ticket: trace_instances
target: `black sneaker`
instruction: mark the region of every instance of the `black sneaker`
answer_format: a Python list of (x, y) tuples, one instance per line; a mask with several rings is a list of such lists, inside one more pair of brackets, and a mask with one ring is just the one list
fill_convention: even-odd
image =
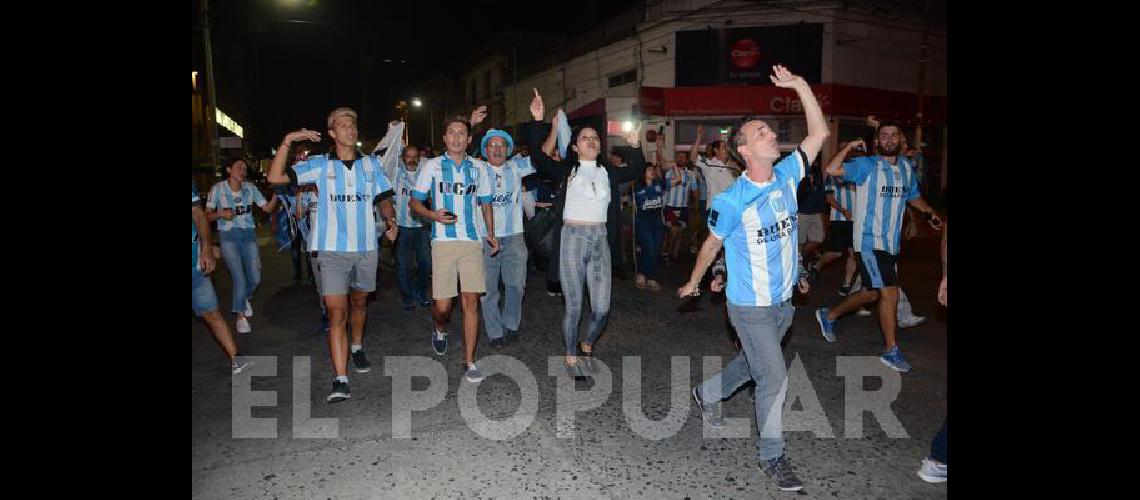
[(559, 281), (558, 282), (547, 280), (547, 292), (548, 296), (557, 297), (563, 296), (562, 289)]
[(334, 379), (332, 392), (331, 392), (326, 401), (329, 403), (334, 403), (343, 401), (349, 399), (351, 396), (348, 383), (335, 380)]
[(495, 338), (490, 340), (490, 346), (496, 348), (501, 348), (504, 344), (504, 339), (505, 338), (501, 337), (499, 338)]
[(448, 345), (447, 332), (437, 332), (433, 331), (432, 338), (432, 344), (433, 350), (436, 355), (442, 356), (446, 353)]
[(704, 425), (711, 428), (722, 428), (724, 425), (720, 403), (716, 403), (706, 404), (700, 399), (699, 386), (695, 386), (692, 391), (692, 396), (698, 407), (701, 413)]
[(363, 349), (350, 354), (356, 371), (359, 373), (366, 373), (370, 371), (371, 365), (366, 357)]
[(799, 491), (803, 488), (803, 484), (794, 473), (788, 460), (786, 454), (776, 459), (762, 462), (761, 467), (764, 472), (769, 478), (776, 482), (778, 488), (782, 491)]
[(420, 300), (419, 305), (424, 308), (430, 307), (432, 305), (432, 301), (431, 301), (427, 299), (424, 299)]
[(517, 339), (518, 333), (518, 331), (505, 328), (504, 329), (505, 335), (505, 339), (513, 340)]

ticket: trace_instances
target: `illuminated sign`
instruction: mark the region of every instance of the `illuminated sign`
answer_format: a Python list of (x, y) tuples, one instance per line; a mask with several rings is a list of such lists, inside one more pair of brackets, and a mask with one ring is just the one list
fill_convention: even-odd
[(218, 124), (230, 131), (239, 137), (243, 137), (243, 128), (234, 121), (228, 116), (219, 110), (215, 108), (215, 119)]

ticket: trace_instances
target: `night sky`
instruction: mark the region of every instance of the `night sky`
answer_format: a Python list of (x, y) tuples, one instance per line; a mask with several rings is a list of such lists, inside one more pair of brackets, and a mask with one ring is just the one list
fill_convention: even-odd
[[(458, 78), (464, 58), (480, 47), (481, 41), (501, 31), (541, 33), (572, 37), (599, 25), (636, 4), (636, 0), (581, 0), (560, 4), (533, 1), (407, 2), (348, 0), (214, 0), (209, 4), (214, 63), (223, 110), (239, 107), (226, 104), (232, 86), (238, 86), (230, 100), (244, 103), (254, 153), (263, 156), (289, 131), (304, 127), (324, 129), (324, 118), (334, 106), (349, 105), (362, 113), (361, 135), (368, 138), (382, 133), (396, 100), (413, 96), (416, 84), (439, 71)], [(198, 0), (192, 0), (192, 66), (202, 74), (205, 66)], [(558, 5), (565, 7), (559, 11), (549, 10)]]

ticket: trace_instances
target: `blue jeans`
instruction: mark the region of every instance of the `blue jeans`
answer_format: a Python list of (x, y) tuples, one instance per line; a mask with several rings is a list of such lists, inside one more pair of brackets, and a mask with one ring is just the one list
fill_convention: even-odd
[(576, 343), (584, 299), (585, 287), (589, 290), (592, 313), (588, 323), (586, 343), (592, 346), (605, 326), (609, 315), (612, 289), (611, 256), (606, 226), (602, 224), (591, 226), (563, 225), (561, 232), (559, 272), (566, 308), (563, 326), (566, 355), (576, 356), (578, 351)]
[(232, 313), (242, 313), (245, 309), (245, 301), (250, 300), (261, 279), (261, 265), (256, 240), (256, 232), (252, 229), (237, 229), (228, 231), (220, 231), (220, 244), (222, 256), (232, 277), (233, 286)]
[(944, 418), (943, 426), (932, 442), (930, 458), (931, 458), (941, 463), (948, 465), (948, 453), (947, 430), (947, 422)]
[(638, 266), (637, 271), (648, 279), (654, 279), (657, 269), (658, 256), (664, 234), (664, 225), (659, 214), (649, 216), (638, 216), (635, 222), (635, 234), (636, 240), (641, 249), (641, 253), (638, 257)]
[(192, 271), (192, 309), (196, 315), (201, 316), (218, 308), (217, 298), (210, 279), (195, 267)]
[[(526, 283), (528, 254), (524, 234), (498, 237), (500, 251), (494, 256), (490, 256), (490, 246), (484, 242), (484, 262), (486, 293), (480, 298), (485, 326), (489, 339), (503, 338), (505, 328), (517, 332), (521, 318), (522, 301)], [(499, 305), (500, 295), (499, 288), (500, 276), (505, 290), (501, 311)]]
[(782, 412), (787, 390), (787, 368), (780, 342), (793, 321), (794, 309), (790, 300), (771, 306), (739, 306), (729, 303), (727, 307), (730, 319), (738, 334), (742, 350), (723, 370), (701, 384), (700, 393), (704, 403), (715, 403), (732, 394), (749, 380), (756, 381), (755, 400), (756, 419), (758, 434), (758, 458), (763, 461), (778, 458), (784, 453), (784, 441), (782, 435)]
[[(396, 244), (396, 274), (404, 306), (424, 301), (429, 281), (431, 269), (430, 244), (430, 234), (427, 228), (421, 227), (406, 227), (400, 226)], [(413, 263), (413, 251), (416, 268), (416, 280), (414, 286), (410, 275)]]

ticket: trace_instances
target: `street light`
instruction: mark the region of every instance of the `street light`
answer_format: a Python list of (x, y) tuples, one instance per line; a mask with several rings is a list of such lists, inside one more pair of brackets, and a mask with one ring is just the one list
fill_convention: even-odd
[[(434, 117), (429, 101), (429, 143), (434, 145)], [(418, 108), (423, 108), (423, 102), (421, 99), (412, 97), (412, 103), (413, 107)], [(409, 134), (409, 140), (410, 138), (410, 132)]]

